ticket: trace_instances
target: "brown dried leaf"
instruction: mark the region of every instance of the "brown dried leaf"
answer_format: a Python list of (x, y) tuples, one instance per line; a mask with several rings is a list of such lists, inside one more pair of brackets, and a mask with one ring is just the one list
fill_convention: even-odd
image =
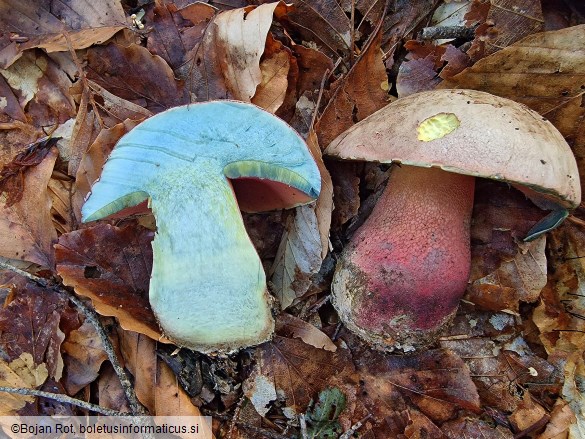
[(52, 148), (41, 162), (26, 172), (25, 176), (24, 187), (20, 201), (8, 208), (6, 197), (0, 197), (0, 204), (2, 212), (0, 219), (0, 240), (2, 244), (0, 251), (0, 256), (12, 259), (26, 260), (49, 268), (53, 268), (53, 243), (57, 238), (56, 230), (53, 226), (50, 213), (51, 205), (51, 200), (47, 192), (47, 188), (58, 153), (56, 148)]
[(79, 328), (70, 332), (62, 345), (64, 360), (67, 366), (65, 370), (63, 384), (68, 394), (75, 394), (87, 385), (95, 381), (98, 376), (102, 363), (108, 358), (100, 340), (93, 325), (86, 320)]
[[(438, 88), (468, 88), (484, 91), (525, 104), (545, 117), (555, 125), (571, 145), (578, 162), (580, 174), (585, 176), (585, 126), (582, 122), (585, 117), (585, 108), (582, 104), (585, 82), (585, 54), (582, 49), (585, 44), (585, 24), (565, 29), (532, 35), (476, 63), (459, 74), (440, 84)], [(581, 186), (585, 187), (585, 180)]]
[(128, 119), (140, 121), (153, 115), (149, 110), (117, 96), (109, 92), (104, 88), (89, 79), (88, 84), (90, 89), (94, 95), (94, 99), (100, 103), (100, 107), (104, 110), (100, 116), (106, 127), (111, 128), (115, 125)]
[[(1, 68), (6, 68), (25, 50), (36, 47), (44, 49), (48, 52), (63, 51), (86, 48), (91, 45), (105, 42), (121, 29), (127, 26), (125, 13), (119, 0), (105, 0), (97, 2), (89, 0), (79, 0), (74, 2), (60, 3), (40, 3), (34, 0), (7, 0), (0, 3), (0, 28), (17, 34), (28, 39), (24, 44), (18, 45), (14, 43), (13, 57), (2, 60)], [(63, 34), (68, 33), (69, 41)]]
[(401, 356), (385, 355), (366, 348), (358, 352), (353, 352), (357, 359), (356, 364), (361, 380), (364, 384), (366, 393), (361, 393), (361, 397), (365, 399), (371, 399), (370, 405), (384, 405), (389, 403), (397, 393), (408, 399), (432, 420), (442, 422), (452, 417), (458, 408), (478, 412), (480, 407), (477, 390), (470, 376), (469, 368), (456, 354), (449, 350), (443, 349), (429, 350), (413, 356)]
[(317, 123), (315, 128), (321, 147), (325, 148), (336, 137), (351, 126), (388, 104), (387, 94), (382, 85), (388, 81), (380, 50), (381, 30), (372, 39), (360, 58), (345, 77), (341, 81), (336, 90), (334, 95), (328, 103)]
[(176, 377), (171, 370), (160, 358), (157, 362), (157, 368), (155, 380), (156, 384), (154, 389), (155, 393), (155, 409), (154, 413), (158, 416), (202, 416), (199, 408), (192, 403), (189, 397), (183, 389), (179, 385)]
[(50, 376), (59, 379), (61, 376), (63, 364), (60, 349), (64, 336), (59, 327), (62, 320), (62, 315), (70, 311), (68, 302), (50, 290), (42, 289), (17, 277), (13, 293), (6, 301), (5, 305), (0, 311), (0, 348), (12, 361), (26, 353), (30, 353), (35, 364), (45, 364)]
[(303, 342), (316, 348), (333, 352), (337, 351), (337, 347), (328, 336), (313, 325), (301, 319), (285, 313), (283, 313), (278, 317), (280, 328), (280, 335), (290, 338), (300, 338)]
[(92, 227), (62, 235), (56, 245), (57, 272), (62, 278), (65, 285), (74, 287), (78, 294), (91, 298), (98, 314), (117, 317), (124, 329), (142, 333), (156, 340), (161, 340), (161, 334), (148, 301), (148, 291), (152, 261), (151, 241), (154, 235), (152, 231), (130, 225), (123, 228), (114, 227), (106, 224), (99, 224)]
[(288, 218), (285, 224), (285, 232), (282, 237), (278, 251), (269, 274), (273, 288), (273, 292), (280, 301), (281, 309), (285, 309), (306, 292), (311, 284), (311, 276), (318, 272), (329, 249), (329, 234), (333, 204), (333, 188), (330, 175), (323, 162), (315, 133), (311, 132), (307, 141), (310, 150), (317, 162), (321, 174), (322, 184), (321, 192), (316, 203), (296, 208)]
[[(37, 365), (34, 362), (31, 354), (27, 352), (22, 354), (10, 363), (0, 360), (0, 386), (4, 386), (29, 389), (41, 386), (48, 376), (46, 365), (44, 363)], [(0, 399), (0, 416), (13, 416), (29, 402), (33, 402), (35, 397), (4, 393)]]
[(100, 406), (126, 413), (131, 412), (127, 399), (119, 379), (110, 363), (106, 362), (99, 375), (97, 383), (98, 387), (98, 402)]
[(271, 46), (270, 53), (266, 49), (263, 59), (259, 65), (262, 77), (251, 102), (268, 111), (274, 113), (280, 108), (284, 101), (288, 87), (288, 76), (291, 65), (292, 54), (281, 43), (277, 41), (269, 34), (266, 44)]
[(305, 0), (296, 0), (291, 3), (295, 6), (289, 10), (286, 16), (277, 15), (282, 24), (293, 33), (300, 35), (302, 41), (309, 41), (317, 44), (319, 50), (332, 59), (336, 59), (340, 56), (347, 58), (351, 49), (351, 23), (342, 6), (337, 2), (322, 0), (309, 1)]
[(549, 417), (545, 409), (531, 397), (530, 393), (526, 392), (521, 402), (513, 413), (508, 417), (513, 427), (518, 431), (524, 431), (537, 424), (542, 422), (544, 417), (547, 422)]
[(468, 288), (466, 299), (485, 308), (497, 311), (502, 310), (519, 311), (520, 302), (532, 303), (538, 300), (541, 291), (547, 283), (547, 264), (545, 252), (546, 237), (542, 236), (531, 242), (527, 243), (518, 243), (518, 252), (513, 259), (504, 261), (497, 270), (473, 282)]
[(449, 439), (471, 438), (492, 439), (514, 439), (514, 434), (509, 430), (499, 425), (493, 426), (482, 420), (474, 417), (466, 416), (443, 424), (441, 429)]
[[(252, 376), (251, 380), (256, 380), (262, 375), (267, 383), (272, 383), (277, 393), (283, 395), (288, 415), (304, 412), (309, 402), (314, 399), (319, 391), (324, 390), (333, 379), (342, 380), (353, 373), (354, 368), (347, 350), (339, 349), (334, 353), (321, 349), (315, 348), (298, 339), (287, 338), (280, 335), (276, 335), (273, 340), (260, 346), (257, 351), (258, 358), (255, 372)], [(276, 334), (280, 334), (279, 327)]]
[(537, 439), (566, 439), (571, 425), (576, 424), (576, 418), (568, 403), (559, 399), (553, 408), (550, 421), (547, 425), (545, 431), (538, 436)]
[(53, 225), (59, 235), (70, 232), (74, 228), (73, 213), (71, 209), (71, 197), (73, 182), (68, 179), (58, 178), (52, 177), (48, 184), (48, 192), (51, 199), (51, 214)]
[(155, 392), (157, 368), (156, 342), (150, 338), (138, 333), (129, 331), (119, 330), (120, 348), (125, 361), (125, 366), (133, 376), (136, 395), (139, 400), (149, 411), (152, 414), (156, 413), (156, 397)]
[(468, 24), (483, 23), (477, 28), (475, 38), (468, 53), (474, 61), (494, 53), (527, 36), (544, 30), (544, 18), (542, 12), (541, 2), (537, 0), (492, 0), (488, 2), (475, 1), (466, 17)]
[(173, 72), (166, 62), (161, 58), (152, 54), (144, 47), (134, 44), (124, 47), (113, 43), (106, 46), (93, 47), (87, 50), (87, 77), (99, 85), (115, 95), (147, 109), (153, 113), (157, 113), (172, 107), (185, 104), (189, 102), (188, 94), (182, 82), (175, 79)]
[(31, 51), (26, 53), (17, 61), (5, 70), (0, 69), (0, 73), (4, 78), (17, 98), (21, 108), (26, 114), (27, 120), (37, 127), (53, 126), (63, 123), (75, 115), (76, 111), (73, 100), (68, 92), (72, 84), (71, 80), (58, 64), (45, 54), (40, 52)]
[(433, 90), (441, 81), (435, 70), (435, 65), (436, 57), (429, 55), (427, 57), (414, 59), (403, 62), (400, 66), (396, 81), (396, 86), (399, 99), (400, 98), (416, 93), (426, 91)]
[(4, 76), (0, 75), (0, 95), (3, 99), (0, 99), (0, 115), (2, 115), (1, 121), (17, 120), (24, 123), (26, 122), (26, 117), (22, 108), (14, 92), (8, 84)]

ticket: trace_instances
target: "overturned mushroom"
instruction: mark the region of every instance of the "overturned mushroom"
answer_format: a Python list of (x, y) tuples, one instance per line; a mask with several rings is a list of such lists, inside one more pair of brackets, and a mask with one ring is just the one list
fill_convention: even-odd
[(180, 345), (204, 352), (231, 351), (263, 342), (270, 338), (274, 324), (270, 309), (265, 276), (261, 262), (245, 230), (240, 211), (261, 211), (280, 208), (289, 208), (310, 202), (319, 195), (321, 179), (318, 169), (303, 140), (286, 123), (253, 105), (229, 101), (218, 101), (173, 108), (146, 120), (123, 137), (116, 145), (82, 210), (83, 222), (98, 220), (147, 200), (157, 221), (157, 231), (153, 244), (153, 264), (149, 295), (151, 305), (164, 334)]
[[(379, 349), (410, 351), (429, 344), (450, 321), (466, 288), (470, 269), (470, 220), (473, 203), (474, 177), (483, 177), (508, 182), (522, 191), (541, 208), (554, 209), (552, 225), (557, 225), (565, 212), (579, 204), (581, 195), (577, 166), (570, 149), (560, 133), (537, 113), (518, 103), (481, 92), (469, 90), (434, 90), (399, 99), (350, 128), (331, 143), (325, 153), (339, 158), (400, 164), (392, 170), (387, 186), (367, 220), (354, 235), (342, 254), (332, 282), (333, 301), (342, 321), (352, 330)], [(532, 231), (534, 237), (546, 229)]]

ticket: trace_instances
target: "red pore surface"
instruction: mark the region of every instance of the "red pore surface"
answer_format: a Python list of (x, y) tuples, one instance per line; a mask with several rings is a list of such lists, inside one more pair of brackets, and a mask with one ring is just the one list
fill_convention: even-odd
[(466, 288), (470, 269), (470, 220), (473, 202), (474, 178), (437, 169), (402, 166), (393, 170), (387, 187), (364, 225), (356, 232), (341, 258), (333, 282), (334, 302), (343, 321), (353, 330), (383, 349), (414, 347), (427, 344), (453, 315)]

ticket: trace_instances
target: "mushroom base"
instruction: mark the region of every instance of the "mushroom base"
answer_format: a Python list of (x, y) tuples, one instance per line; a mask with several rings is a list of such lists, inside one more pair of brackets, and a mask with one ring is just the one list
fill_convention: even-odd
[(473, 177), (450, 173), (438, 169), (403, 166), (394, 169), (385, 190), (368, 219), (351, 239), (338, 262), (332, 285), (333, 303), (346, 326), (378, 349), (390, 351), (397, 350), (408, 352), (431, 344), (442, 330), (449, 324), (466, 289), (470, 268), (470, 220), (473, 203), (474, 181)]

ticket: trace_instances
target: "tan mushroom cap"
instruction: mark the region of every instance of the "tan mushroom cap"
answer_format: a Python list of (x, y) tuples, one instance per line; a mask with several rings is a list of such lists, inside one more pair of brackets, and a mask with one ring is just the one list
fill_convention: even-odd
[(341, 158), (385, 163), (398, 162), (407, 165), (426, 167), (439, 167), (447, 171), (508, 182), (516, 186), (525, 186), (522, 191), (538, 204), (544, 198), (566, 208), (575, 208), (580, 204), (581, 194), (577, 164), (570, 148), (556, 128), (539, 114), (516, 102), (479, 91), (478, 90), (436, 90), (415, 94), (399, 99), (361, 121), (335, 139), (325, 150), (326, 154)]

